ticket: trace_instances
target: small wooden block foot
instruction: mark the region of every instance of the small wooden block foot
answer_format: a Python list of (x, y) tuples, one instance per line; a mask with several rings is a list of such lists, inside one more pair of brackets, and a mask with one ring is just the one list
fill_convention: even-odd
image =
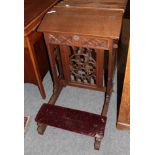
[(39, 126), (37, 128), (38, 134), (43, 135), (46, 129), (47, 125), (40, 123), (36, 124)]
[(99, 150), (100, 149), (101, 141), (103, 139), (96, 137), (95, 138), (94, 149), (97, 150)]

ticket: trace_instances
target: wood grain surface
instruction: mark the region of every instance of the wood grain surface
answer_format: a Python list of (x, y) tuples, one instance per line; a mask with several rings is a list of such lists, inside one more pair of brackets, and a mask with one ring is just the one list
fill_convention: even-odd
[[(122, 20), (123, 13), (119, 11), (111, 11), (94, 9), (78, 8), (59, 8), (53, 7), (55, 8), (51, 9), (52, 13), (47, 13), (44, 18), (40, 26), (39, 27), (38, 31), (44, 32), (48, 32), (65, 33), (82, 35), (82, 34), (90, 36), (104, 37), (108, 37), (114, 39), (118, 39), (120, 35)], [(103, 21), (101, 22), (98, 21)]]
[(117, 124), (117, 128), (122, 129), (126, 129), (130, 128), (130, 47), (128, 51), (127, 64), (126, 66), (125, 77), (123, 86), (123, 90), (122, 94), (120, 107), (118, 120)]
[(124, 12), (126, 6), (127, 0), (65, 0), (63, 1), (62, 1), (56, 6), (61, 7), (67, 6), (72, 7), (76, 8), (75, 7), (91, 8), (112, 10), (120, 11)]

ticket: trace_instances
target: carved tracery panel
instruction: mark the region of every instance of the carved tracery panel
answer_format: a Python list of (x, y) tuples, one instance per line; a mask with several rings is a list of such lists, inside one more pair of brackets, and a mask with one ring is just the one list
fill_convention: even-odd
[(83, 83), (96, 84), (96, 53), (94, 49), (87, 48), (71, 47), (70, 48), (69, 58), (70, 62), (71, 77), (71, 81)]

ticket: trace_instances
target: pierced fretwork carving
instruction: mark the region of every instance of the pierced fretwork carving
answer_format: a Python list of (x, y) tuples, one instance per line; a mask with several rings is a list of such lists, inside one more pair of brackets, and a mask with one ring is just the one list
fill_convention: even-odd
[(72, 45), (72, 37), (68, 36), (63, 35), (65, 36), (61, 35), (54, 35), (50, 34), (49, 37), (49, 42), (53, 44), (59, 44)]
[(109, 44), (108, 46), (108, 40), (102, 39), (96, 39), (84, 38), (81, 40), (81, 44), (86, 47), (90, 47), (101, 48), (108, 49)]
[(96, 53), (94, 49), (87, 48), (83, 48), (71, 47), (70, 54), (70, 61), (71, 79), (72, 81), (86, 83), (92, 84), (96, 84)]

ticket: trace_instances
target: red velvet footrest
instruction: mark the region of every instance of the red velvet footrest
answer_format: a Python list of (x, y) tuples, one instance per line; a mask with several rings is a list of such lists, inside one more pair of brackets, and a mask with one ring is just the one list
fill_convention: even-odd
[(40, 109), (36, 117), (36, 122), (63, 129), (86, 135), (92, 136), (95, 137), (96, 135), (100, 137), (103, 137), (107, 118), (104, 116), (102, 116), (95, 114), (83, 111), (72, 109), (54, 105), (55, 106), (48, 104), (43, 104)]

